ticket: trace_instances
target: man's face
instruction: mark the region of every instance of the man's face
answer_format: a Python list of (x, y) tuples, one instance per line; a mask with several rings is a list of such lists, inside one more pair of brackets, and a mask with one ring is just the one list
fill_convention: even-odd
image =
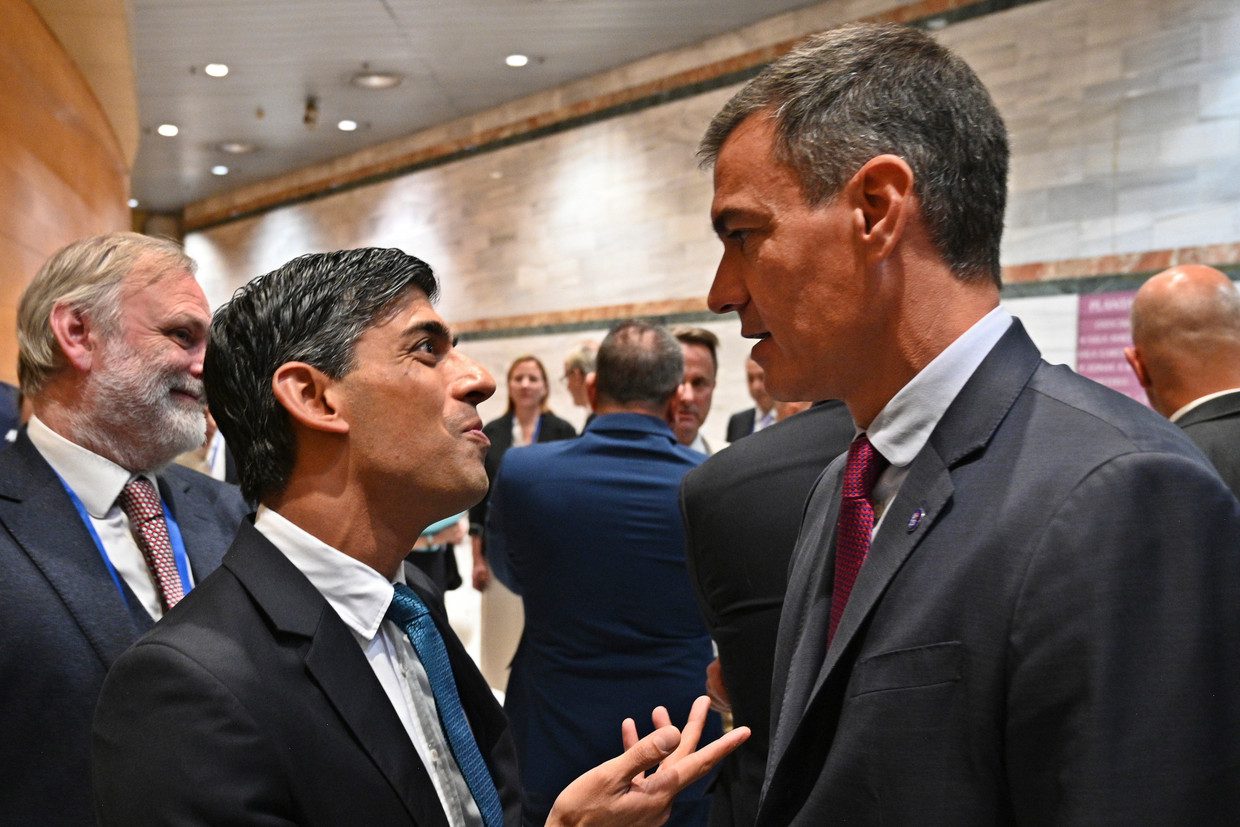
[(483, 463), (489, 444), (475, 406), (495, 393), (495, 382), (486, 370), (454, 348), (451, 333), (424, 295), (415, 290), (392, 316), (365, 331), (355, 343), (355, 367), (334, 385), (342, 415), (348, 423), (355, 477), (366, 489), (366, 498), (393, 498), (428, 523), (461, 511), (480, 500), (487, 490), (487, 478)]
[(758, 339), (750, 355), (765, 371), (765, 386), (773, 397), (787, 399), (848, 398), (848, 390), (867, 378), (866, 349), (875, 345), (883, 314), (868, 282), (852, 226), (861, 219), (840, 197), (816, 208), (807, 204), (792, 168), (774, 159), (774, 126), (762, 112), (743, 121), (725, 141), (715, 165), (712, 219), (725, 248), (707, 300), (714, 313), (737, 311), (744, 337)]
[(765, 385), (765, 373), (762, 367), (752, 359), (748, 359), (746, 363), (746, 375), (748, 390), (757, 407), (764, 411), (770, 411), (774, 402)]
[(82, 427), (129, 470), (155, 470), (171, 462), (179, 454), (203, 444), (206, 430), (204, 394), (201, 373), (210, 316), (206, 298), (192, 274), (183, 270), (168, 273), (152, 284), (140, 267), (123, 282), (119, 299), (119, 318), (115, 331), (101, 331), (101, 348), (88, 376), (84, 390)]
[(680, 444), (689, 445), (694, 441), (709, 412), (715, 386), (715, 367), (708, 348), (699, 344), (681, 342), (685, 367), (683, 380), (677, 391), (673, 408), (673, 429)]
[(566, 364), (564, 376), (565, 383), (575, 405), (587, 407), (589, 403), (586, 390), (585, 373), (580, 367), (568, 367)]

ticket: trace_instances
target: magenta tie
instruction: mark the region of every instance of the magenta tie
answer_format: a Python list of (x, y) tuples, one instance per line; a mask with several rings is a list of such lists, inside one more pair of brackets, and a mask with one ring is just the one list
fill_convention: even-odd
[(156, 587), (161, 606), (165, 612), (182, 599), (184, 594), (159, 496), (153, 485), (146, 478), (136, 477), (124, 486), (117, 502), (126, 515)]
[(875, 513), (869, 498), (872, 487), (886, 464), (885, 460), (873, 447), (863, 433), (851, 443), (843, 477), (842, 498), (836, 531), (833, 585), (828, 634), (828, 647), (833, 639), (859, 571), (867, 556), (875, 523)]

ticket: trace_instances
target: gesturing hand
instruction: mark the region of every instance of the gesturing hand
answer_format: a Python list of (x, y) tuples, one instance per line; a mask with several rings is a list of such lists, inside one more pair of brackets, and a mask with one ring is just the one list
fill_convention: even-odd
[[(657, 729), (644, 739), (638, 740), (635, 722), (626, 718), (622, 725), (622, 741), (625, 753), (583, 774), (565, 789), (555, 801), (547, 825), (619, 825), (625, 827), (662, 824), (667, 820), (674, 797), (682, 790), (702, 777), (750, 736), (748, 727), (737, 728), (700, 750), (696, 750), (710, 707), (710, 700), (704, 696), (695, 701), (683, 732), (672, 725), (666, 708), (658, 707), (652, 712), (652, 720)], [(648, 777), (644, 772), (657, 765), (658, 769)]]

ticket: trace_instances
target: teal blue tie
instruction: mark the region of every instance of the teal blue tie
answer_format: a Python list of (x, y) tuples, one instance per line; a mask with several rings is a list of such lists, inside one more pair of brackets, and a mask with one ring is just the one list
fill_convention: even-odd
[(427, 674), (435, 700), (440, 720), (455, 759), (487, 827), (503, 827), (503, 813), (496, 787), (479, 749), (461, 704), (455, 680), (441, 635), (422, 600), (404, 584), (396, 584), (394, 596), (385, 616), (405, 631)]

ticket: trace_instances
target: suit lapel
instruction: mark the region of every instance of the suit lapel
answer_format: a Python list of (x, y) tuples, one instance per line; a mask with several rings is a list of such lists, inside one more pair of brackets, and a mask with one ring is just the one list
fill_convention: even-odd
[(169, 470), (158, 477), (161, 496), (179, 526), (195, 583), (199, 583), (219, 566), (230, 539), (224, 533), (217, 510), (203, 507), (193, 508), (194, 499), (203, 500), (202, 496), (195, 498), (194, 484), (191, 479), (177, 476)]
[(355, 739), (402, 800), (415, 823), (446, 827), (447, 821), (430, 778), (391, 703), (352, 634), (309, 581), (286, 558), (249, 523), (244, 523), (223, 565), (233, 572), (280, 631), (311, 638), (305, 657), (306, 670), (351, 731)]
[(23, 432), (14, 445), (0, 454), (0, 522), (43, 575), (63, 602), (106, 669), (138, 636), (139, 632), (102, 559), (99, 550), (75, 509), (59, 479)]

